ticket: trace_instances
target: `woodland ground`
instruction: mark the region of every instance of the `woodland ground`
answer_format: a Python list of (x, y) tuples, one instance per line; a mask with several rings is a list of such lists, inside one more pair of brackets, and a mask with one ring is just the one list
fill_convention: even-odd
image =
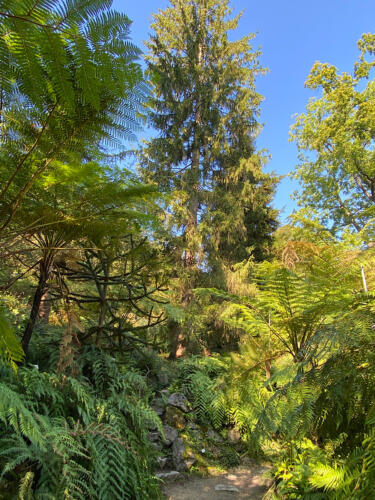
[[(269, 481), (264, 475), (268, 471), (269, 467), (262, 465), (255, 465), (253, 466), (240, 466), (229, 470), (226, 474), (202, 478), (197, 477), (193, 477), (167, 485), (163, 490), (168, 500), (220, 500), (239, 499), (260, 500), (267, 491)], [(219, 484), (235, 486), (240, 492), (215, 491), (215, 486)]]

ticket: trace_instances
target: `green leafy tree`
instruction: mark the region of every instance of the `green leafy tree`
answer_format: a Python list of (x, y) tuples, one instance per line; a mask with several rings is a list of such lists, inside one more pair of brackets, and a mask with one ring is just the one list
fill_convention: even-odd
[(164, 295), (165, 285), (159, 259), (152, 248), (138, 232), (103, 238), (98, 248), (84, 248), (73, 258), (62, 259), (57, 265), (58, 286), (51, 293), (69, 303), (77, 304), (81, 310), (81, 314), (85, 314), (87, 326), (84, 334), (80, 335), (80, 342), (94, 343), (113, 352), (118, 351), (132, 350), (137, 343), (148, 345), (147, 330), (163, 322), (164, 318), (163, 304), (168, 302)]
[(337, 230), (345, 228), (363, 233), (363, 237), (372, 239), (373, 228), (375, 193), (374, 146), (375, 122), (373, 110), (375, 103), (375, 83), (373, 76), (375, 45), (375, 34), (364, 34), (358, 43), (360, 54), (352, 73), (339, 73), (337, 68), (329, 64), (315, 63), (306, 82), (308, 88), (320, 91), (320, 96), (310, 100), (306, 112), (297, 117), (296, 122), (292, 129), (292, 138), (296, 141), (300, 154), (300, 163), (293, 174), (302, 183), (302, 190), (298, 198), (300, 205), (309, 212), (313, 206), (322, 222)]

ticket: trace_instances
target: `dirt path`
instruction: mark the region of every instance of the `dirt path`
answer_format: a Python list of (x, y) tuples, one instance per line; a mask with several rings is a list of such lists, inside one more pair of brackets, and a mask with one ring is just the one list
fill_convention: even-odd
[[(263, 477), (265, 472), (269, 469), (267, 466), (255, 466), (249, 467), (242, 466), (232, 469), (226, 474), (212, 477), (204, 478), (192, 477), (169, 484), (164, 487), (164, 492), (168, 500), (227, 500), (231, 499), (236, 500), (240, 499), (257, 500), (261, 500), (268, 488), (270, 481)], [(215, 488), (220, 485), (233, 487), (239, 491), (221, 491)]]

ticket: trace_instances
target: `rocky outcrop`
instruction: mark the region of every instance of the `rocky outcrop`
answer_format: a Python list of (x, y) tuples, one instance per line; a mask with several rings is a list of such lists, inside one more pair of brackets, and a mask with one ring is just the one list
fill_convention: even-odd
[(162, 469), (165, 467), (168, 461), (168, 459), (167, 457), (163, 457), (159, 456), (157, 459), (157, 463), (159, 468)]
[(190, 404), (186, 397), (182, 394), (178, 393), (174, 393), (169, 396), (168, 401), (168, 405), (175, 407), (181, 410), (185, 413), (188, 413), (190, 410)]
[(184, 440), (181, 438), (177, 438), (174, 442), (172, 446), (172, 458), (174, 467), (179, 471), (185, 471), (190, 470), (193, 465), (198, 461), (191, 450), (185, 446)]
[(176, 407), (172, 406), (167, 406), (164, 419), (165, 423), (170, 426), (176, 428), (180, 430), (183, 430), (186, 426), (186, 420), (185, 415), (181, 410)]
[(151, 405), (152, 409), (156, 412), (159, 417), (161, 417), (164, 415), (165, 409), (165, 404), (161, 398), (156, 398), (152, 403)]
[(223, 437), (217, 432), (212, 429), (209, 429), (207, 432), (207, 438), (215, 442), (220, 443), (224, 441)]
[(157, 476), (164, 481), (169, 481), (183, 477), (183, 473), (190, 471), (192, 467), (197, 466), (200, 470), (209, 471), (211, 464), (222, 463), (231, 466), (236, 454), (234, 448), (240, 437), (239, 432), (235, 429), (229, 430), (226, 439), (218, 432), (210, 427), (197, 425), (194, 421), (195, 417), (189, 402), (184, 395), (176, 392), (171, 394), (164, 388), (153, 402), (153, 407), (157, 409), (163, 423), (163, 433), (153, 428), (149, 433), (149, 438), (159, 455), (156, 461), (157, 465)]
[(164, 425), (164, 436), (163, 443), (167, 446), (168, 446), (172, 445), (175, 440), (177, 439), (179, 434), (176, 428), (172, 427), (169, 425)]
[(240, 442), (241, 438), (240, 432), (236, 429), (230, 429), (228, 432), (228, 441), (233, 444), (236, 444)]

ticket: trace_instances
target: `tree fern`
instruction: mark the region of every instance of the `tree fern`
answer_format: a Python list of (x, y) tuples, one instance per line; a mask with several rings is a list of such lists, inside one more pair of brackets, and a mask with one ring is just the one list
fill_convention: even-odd
[(7, 362), (10, 362), (14, 370), (17, 370), (17, 363), (22, 361), (24, 357), (24, 353), (20, 343), (12, 329), (3, 311), (0, 309), (0, 357)]
[(0, 29), (3, 35), (0, 46), (0, 57), (2, 104), (1, 160), (4, 166), (0, 173), (1, 184), (0, 201), (4, 210), (2, 225), (3, 229), (9, 225), (28, 192), (45, 171), (53, 169), (57, 160), (72, 161), (72, 156), (77, 155), (82, 159), (103, 153), (103, 140), (118, 149), (123, 147), (123, 140), (133, 139), (139, 123), (137, 114), (148, 90), (142, 80), (142, 72), (136, 61), (140, 52), (128, 39), (130, 21), (126, 16), (111, 9), (111, 2), (100, 0), (89, 2), (78, 0), (40, 1), (31, 5), (28, 0), (4, 3), (0, 17)]

